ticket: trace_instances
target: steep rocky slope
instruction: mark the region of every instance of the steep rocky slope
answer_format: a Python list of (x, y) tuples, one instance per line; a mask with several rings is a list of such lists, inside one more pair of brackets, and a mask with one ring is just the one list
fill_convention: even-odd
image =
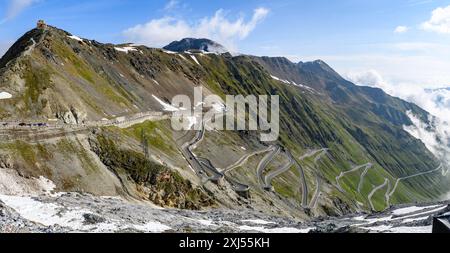
[[(441, 174), (446, 168), (416, 139), (403, 130), (403, 126), (412, 124), (406, 112), (410, 111), (426, 122), (428, 114), (417, 106), (387, 95), (381, 90), (357, 86), (345, 80), (323, 61), (294, 64), (286, 59), (224, 54), (208, 54), (198, 51), (178, 53), (129, 44), (113, 45), (80, 38), (57, 28), (31, 30), (15, 43), (0, 61), (0, 92), (8, 92), (13, 98), (0, 100), (1, 167), (29, 178), (45, 177), (55, 183), (55, 191), (76, 191), (150, 201), (161, 206), (194, 209), (224, 208), (257, 210), (267, 214), (308, 219), (312, 216), (341, 215), (363, 210), (383, 210), (393, 204), (419, 201), (426, 202), (440, 199), (449, 189), (448, 179)], [(207, 131), (199, 141), (195, 131), (182, 132), (173, 130), (170, 124), (171, 98), (179, 93), (193, 97), (193, 88), (202, 86), (205, 94), (229, 95), (270, 94), (280, 96), (280, 139), (272, 143), (260, 143), (257, 133), (249, 131)], [(189, 151), (183, 147), (194, 139), (199, 143)], [(200, 162), (200, 169), (192, 167), (192, 159)]]
[[(88, 194), (72, 193), (62, 193), (62, 194), (32, 197), (10, 196), (0, 195), (0, 233), (71, 233), (76, 232), (99, 233), (132, 233), (136, 232), (157, 233), (299, 233), (431, 233), (433, 218), (449, 212), (450, 208), (449, 202), (443, 202), (426, 205), (405, 205), (393, 207), (386, 211), (375, 214), (358, 214), (305, 221), (263, 214), (252, 210), (229, 210), (221, 209), (202, 211), (157, 208), (141, 203), (130, 203), (117, 198), (92, 196)], [(41, 212), (37, 216), (36, 209)]]

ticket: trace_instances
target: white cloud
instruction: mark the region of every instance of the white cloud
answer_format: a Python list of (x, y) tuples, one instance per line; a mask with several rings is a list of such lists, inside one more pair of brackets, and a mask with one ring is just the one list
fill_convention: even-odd
[(450, 52), (446, 51), (427, 53), (419, 52), (416, 54), (411, 54), (408, 52), (391, 52), (375, 54), (356, 54), (334, 55), (319, 55), (302, 57), (303, 62), (307, 60), (321, 59), (333, 66), (339, 73), (343, 73), (363, 71), (374, 69), (383, 74), (384, 78), (394, 83), (408, 83), (416, 86), (429, 88), (436, 87), (440, 87), (450, 85), (450, 61), (446, 60), (450, 58)]
[(129, 40), (135, 43), (139, 43), (155, 47), (161, 47), (173, 41), (186, 37), (201, 37), (211, 39), (223, 44), (233, 50), (237, 40), (245, 39), (268, 14), (270, 10), (263, 8), (255, 9), (252, 17), (249, 21), (245, 21), (243, 17), (237, 19), (233, 21), (228, 19), (222, 10), (216, 11), (215, 15), (211, 17), (206, 17), (192, 24), (182, 19), (178, 19), (171, 17), (166, 17), (159, 19), (154, 19), (145, 24), (140, 24), (123, 31), (124, 36)]
[(179, 3), (179, 1), (177, 0), (169, 0), (165, 6), (164, 9), (164, 10), (168, 11), (166, 10), (171, 10), (177, 7)]
[(408, 31), (410, 29), (406, 26), (397, 26), (395, 30), (393, 31), (396, 33), (404, 33)]
[(440, 7), (434, 10), (433, 11), (430, 19), (422, 24), (421, 28), (427, 31), (438, 32), (436, 33), (446, 34), (450, 34), (450, 5), (446, 7)]
[(380, 74), (375, 70), (371, 69), (372, 70), (354, 72), (350, 72), (343, 74), (343, 77), (349, 80), (358, 85), (364, 86), (377, 87), (381, 88), (385, 87), (387, 82), (386, 82)]
[(385, 78), (379, 71), (373, 69), (365, 71), (350, 71), (342, 76), (358, 85), (377, 87), (382, 89), (389, 94), (403, 99), (416, 104), (427, 111), (445, 121), (450, 122), (450, 90), (444, 89), (429, 89), (411, 82), (399, 82), (397, 83)]
[(430, 124), (425, 123), (419, 119), (419, 118), (410, 111), (406, 113), (414, 125), (404, 126), (404, 130), (406, 131), (416, 138), (421, 140), (425, 145), (429, 151), (433, 153), (436, 157), (448, 167), (450, 164), (450, 125), (443, 121), (438, 118), (433, 117), (429, 117)]
[(169, 17), (163, 17), (165, 18), (151, 20), (151, 21), (147, 23), (142, 25), (140, 24), (128, 29), (124, 31), (124, 35), (130, 40), (137, 43), (142, 43), (151, 46), (162, 46), (169, 42), (180, 38), (189, 36), (191, 33), (191, 27), (184, 21)]
[(404, 126), (404, 130), (406, 131), (416, 138), (421, 140), (430, 151), (441, 161), (443, 166), (442, 171), (442, 175), (450, 179), (450, 175), (448, 174), (450, 167), (450, 127), (449, 123), (443, 121), (438, 118), (434, 117), (429, 117), (430, 124), (423, 122), (410, 112), (407, 113), (409, 117), (414, 124), (410, 126)]
[(18, 15), (25, 9), (33, 4), (41, 0), (10, 0), (9, 3), (6, 13), (6, 15), (3, 20), (0, 21), (0, 24), (5, 22), (14, 18)]
[(377, 71), (372, 69), (366, 71), (350, 72), (344, 75), (344, 77), (358, 85), (368, 86), (381, 88), (387, 93), (393, 96), (399, 97), (405, 100), (416, 104), (427, 111), (435, 117), (430, 117), (428, 121), (432, 122), (431, 126), (427, 125), (410, 112), (407, 113), (414, 125), (404, 127), (404, 129), (417, 139), (420, 139), (433, 154), (448, 165), (450, 164), (450, 89), (426, 89), (420, 86), (409, 83), (393, 83), (385, 78)]

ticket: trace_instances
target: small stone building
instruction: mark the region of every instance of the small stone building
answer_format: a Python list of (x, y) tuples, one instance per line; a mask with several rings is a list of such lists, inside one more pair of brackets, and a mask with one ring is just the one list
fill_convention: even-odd
[(47, 27), (47, 25), (44, 20), (39, 20), (37, 23), (37, 28), (40, 29), (46, 29)]

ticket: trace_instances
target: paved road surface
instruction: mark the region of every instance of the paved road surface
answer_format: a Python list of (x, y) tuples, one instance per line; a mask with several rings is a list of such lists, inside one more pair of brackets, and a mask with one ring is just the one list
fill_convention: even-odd
[[(299, 157), (299, 160), (296, 160), (296, 166), (301, 176), (301, 180), (302, 204), (303, 207), (308, 207), (308, 187), (305, 174), (303, 168), (299, 162), (310, 157), (312, 157), (320, 152), (328, 151), (328, 149), (319, 149), (315, 150), (312, 150)], [(316, 157), (315, 162), (317, 158), (318, 157)]]
[[(395, 184), (392, 190), (389, 194), (388, 200), (390, 200), (390, 199), (395, 192), (397, 188), (400, 181), (409, 179), (415, 177), (432, 173), (436, 172), (442, 169), (443, 167), (442, 163), (440, 166), (435, 169), (430, 171), (424, 172), (419, 173), (404, 177), (400, 178), (397, 179)], [(390, 202), (388, 202), (388, 207), (390, 204)]]
[(336, 177), (336, 181), (338, 189), (342, 192), (345, 192), (343, 188), (341, 186), (339, 180), (347, 174), (357, 171), (363, 168), (367, 168), (365, 169), (372, 167), (373, 165), (372, 163), (368, 163), (366, 164), (357, 166), (352, 169), (348, 171), (341, 172), (339, 176)]
[(277, 146), (269, 153), (265, 156), (263, 158), (258, 165), (257, 170), (257, 178), (258, 178), (261, 185), (264, 189), (264, 185), (265, 179), (263, 175), (264, 170), (265, 170), (268, 165), (273, 159), (276, 155), (278, 155), (281, 149), (279, 146)]
[(289, 171), (294, 164), (294, 159), (289, 151), (287, 151), (286, 154), (288, 158), (288, 162), (283, 166), (279, 168), (274, 170), (265, 176), (264, 183), (263, 187), (267, 190), (272, 190), (272, 186), (271, 184), (273, 179), (286, 172)]
[(314, 159), (314, 164), (316, 168), (315, 174), (316, 180), (316, 189), (314, 193), (311, 201), (308, 207), (313, 209), (317, 207), (317, 205), (321, 192), (322, 179), (319, 174), (318, 162), (327, 154), (328, 154), (328, 149), (323, 149), (321, 153)]
[(361, 193), (362, 186), (364, 181), (364, 179), (370, 168), (372, 168), (372, 166), (366, 166), (363, 172), (361, 173), (360, 178), (357, 189), (358, 193)]
[(250, 186), (249, 186), (245, 184), (241, 183), (229, 176), (227, 176), (227, 173), (231, 172), (232, 170), (241, 166), (247, 162), (250, 157), (267, 152), (271, 151), (271, 150), (275, 149), (275, 146), (271, 146), (267, 148), (262, 150), (253, 152), (249, 154), (247, 154), (242, 157), (237, 161), (229, 166), (223, 170), (222, 171), (222, 172), (225, 176), (226, 180), (230, 183), (235, 191), (240, 192), (247, 192), (250, 190)]
[(224, 175), (220, 172), (212, 165), (211, 161), (205, 158), (198, 158), (198, 160), (202, 166), (202, 167), (206, 173), (210, 176), (209, 179), (210, 180), (217, 183), (221, 181), (224, 177)]
[(369, 193), (368, 198), (370, 206), (373, 212), (374, 210), (375, 212), (375, 208), (372, 202), (372, 198), (375, 193), (383, 188), (389, 184), (389, 180), (386, 178), (383, 184), (376, 187), (374, 187), (374, 189)]
[(228, 172), (232, 170), (241, 166), (247, 162), (250, 157), (274, 150), (275, 146), (271, 146), (265, 149), (253, 152), (254, 153), (247, 154), (242, 157), (234, 163), (229, 166), (222, 171), (224, 173)]

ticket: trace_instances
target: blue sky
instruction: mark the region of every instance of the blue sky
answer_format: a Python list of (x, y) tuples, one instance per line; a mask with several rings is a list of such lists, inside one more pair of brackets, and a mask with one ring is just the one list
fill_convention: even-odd
[[(209, 37), (222, 43), (233, 50), (248, 54), (278, 56), (285, 56), (294, 61), (304, 61), (318, 59), (323, 59), (345, 76), (356, 82), (371, 82), (370, 85), (389, 84), (388, 90), (393, 85), (411, 85), (427, 87), (450, 86), (450, 6), (450, 1), (438, 0), (316, 0), (312, 1), (300, 0), (239, 0), (190, 1), (184, 0), (33, 0), (0, 0), (0, 55), (4, 52), (8, 46), (25, 32), (35, 26), (36, 19), (44, 19), (50, 24), (66, 30), (81, 37), (114, 43), (133, 42), (159, 47), (173, 40), (186, 36)], [(435, 12), (440, 7), (442, 11)]]

